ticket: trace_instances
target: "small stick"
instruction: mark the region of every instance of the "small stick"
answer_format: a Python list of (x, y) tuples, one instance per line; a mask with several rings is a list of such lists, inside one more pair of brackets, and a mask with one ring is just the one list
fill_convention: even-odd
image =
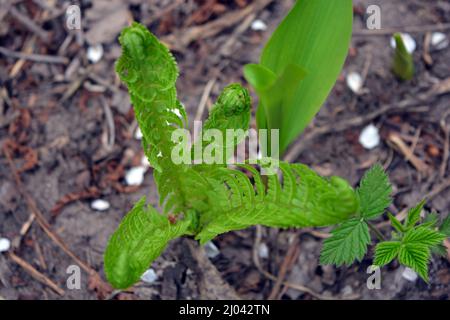
[(446, 123), (446, 118), (450, 113), (450, 111), (447, 111), (442, 117), (442, 119), (440, 125), (442, 130), (444, 134), (444, 147), (442, 161), (440, 169), (440, 175), (442, 179), (444, 177), (446, 172), (447, 164), (449, 158), (450, 138), (450, 130)]
[(388, 141), (392, 142), (400, 151), (404, 156), (407, 161), (411, 162), (416, 169), (420, 172), (427, 174), (431, 171), (428, 165), (423, 161), (416, 156), (414, 154), (412, 149), (408, 147), (404, 141), (400, 138), (400, 136), (394, 133), (391, 133), (388, 137)]
[(299, 251), (299, 242), (298, 233), (294, 235), (294, 238), (287, 251), (280, 268), (277, 279), (267, 300), (273, 300), (277, 298), (281, 289), (282, 283), (285, 278), (289, 268), (295, 261), (298, 257)]
[(18, 21), (22, 24), (28, 29), (35, 34), (43, 41), (46, 43), (50, 42), (49, 41), (49, 33), (36, 24), (35, 22), (25, 15), (18, 10), (14, 7), (14, 6), (10, 8), (9, 13)]
[(199, 121), (202, 119), (203, 113), (205, 108), (212, 89), (216, 81), (216, 78), (212, 78), (214, 79), (209, 80), (206, 85), (202, 94), (198, 109), (197, 110), (195, 117), (195, 121)]
[[(278, 278), (274, 275), (268, 272), (262, 267), (259, 259), (258, 250), (259, 245), (261, 241), (261, 232), (262, 228), (259, 224), (256, 227), (255, 239), (253, 247), (253, 261), (255, 265), (259, 272), (269, 279), (276, 282)], [(307, 287), (299, 284), (290, 283), (290, 282), (283, 281), (282, 284), (290, 288), (303, 292), (307, 293), (316, 298), (320, 300), (335, 300), (337, 297), (330, 297), (322, 295)]]
[(66, 292), (62, 289), (56, 284), (46, 276), (37, 270), (31, 265), (27, 262), (18, 256), (11, 252), (8, 255), (11, 259), (12, 260), (20, 266), (30, 275), (38, 281), (45, 285), (49, 287), (62, 297), (65, 293)]
[(109, 133), (108, 136), (107, 145), (106, 147), (109, 152), (113, 149), (115, 141), (115, 128), (113, 115), (110, 107), (104, 96), (103, 95), (99, 97), (104, 110), (106, 120)]
[(28, 53), (13, 51), (8, 49), (4, 47), (0, 47), (0, 53), (5, 56), (11, 58), (27, 60), (36, 62), (45, 63), (67, 64), (70, 62), (69, 61), (66, 57), (50, 55), (45, 55)]

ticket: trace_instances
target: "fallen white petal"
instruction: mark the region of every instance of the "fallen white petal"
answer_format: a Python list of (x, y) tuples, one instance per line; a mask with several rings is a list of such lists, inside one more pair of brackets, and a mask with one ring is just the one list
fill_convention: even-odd
[(143, 166), (137, 166), (139, 167), (134, 167), (129, 170), (128, 171), (125, 176), (126, 183), (131, 186), (137, 186), (141, 185), (144, 179), (144, 175), (147, 169)]
[(415, 282), (416, 281), (418, 277), (417, 273), (413, 270), (407, 267), (403, 270), (402, 277), (408, 281), (413, 282)]
[(142, 132), (138, 126), (135, 132), (134, 137), (134, 138), (138, 140), (141, 140), (143, 136)]
[(269, 250), (266, 244), (265, 243), (261, 243), (259, 246), (258, 251), (259, 257), (262, 258), (268, 258), (269, 256)]
[(267, 26), (265, 22), (259, 19), (255, 20), (254, 20), (251, 25), (251, 29), (255, 31), (265, 31), (267, 28)]
[[(413, 37), (409, 34), (405, 33), (401, 33), (401, 37), (403, 41), (407, 51), (411, 54), (415, 51), (416, 47), (416, 43)], [(391, 47), (395, 49), (396, 47), (396, 43), (394, 37), (391, 37), (390, 42)]]
[(150, 164), (146, 156), (144, 155), (141, 160), (141, 165), (146, 168), (149, 168), (150, 166)]
[(91, 202), (91, 207), (92, 209), (100, 211), (104, 211), (110, 208), (110, 203), (104, 200), (100, 199), (97, 199)]
[(144, 272), (145, 273), (141, 276), (141, 280), (147, 283), (154, 283), (157, 279), (158, 277), (155, 272), (154, 269), (151, 268)]
[(9, 239), (5, 238), (0, 238), (0, 252), (5, 252), (9, 250), (11, 246), (11, 241)]
[(347, 85), (353, 92), (358, 93), (359, 93), (362, 87), (363, 80), (360, 74), (356, 72), (351, 72), (347, 75), (346, 80)]
[(372, 124), (370, 124), (363, 129), (359, 137), (359, 141), (362, 146), (367, 149), (372, 149), (379, 145), (380, 141), (380, 137), (378, 128)]
[(179, 110), (177, 109), (173, 109), (173, 113), (179, 117), (181, 118), (182, 116)]
[(220, 252), (216, 245), (211, 241), (208, 241), (204, 246), (205, 251), (207, 256), (210, 258), (214, 258), (220, 254)]
[(92, 62), (92, 63), (96, 63), (101, 60), (101, 59), (103, 55), (103, 46), (100, 44), (96, 44), (98, 45), (89, 46), (87, 50), (87, 56), (88, 60)]
[(440, 50), (444, 49), (449, 46), (449, 41), (444, 33), (440, 32), (434, 32), (431, 37), (431, 45), (437, 49)]

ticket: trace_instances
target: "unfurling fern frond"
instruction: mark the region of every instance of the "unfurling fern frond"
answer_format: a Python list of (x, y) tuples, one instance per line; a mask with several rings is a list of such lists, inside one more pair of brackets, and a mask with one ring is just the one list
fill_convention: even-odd
[(111, 238), (105, 253), (104, 259), (106, 276), (110, 283), (116, 288), (124, 289), (137, 282), (143, 273), (147, 270), (149, 263), (158, 257), (165, 248), (170, 240), (181, 236), (187, 233), (192, 221), (193, 215), (188, 215), (181, 220), (171, 224), (167, 218), (159, 213), (152, 207), (145, 207), (145, 197), (143, 197), (124, 218), (116, 231)]
[[(154, 169), (153, 174), (165, 214), (159, 214), (152, 207), (144, 208), (144, 198), (127, 214), (109, 242), (105, 255), (105, 269), (108, 280), (117, 288), (124, 288), (136, 282), (152, 261), (159, 255), (171, 239), (184, 235), (192, 235), (203, 243), (222, 233), (258, 224), (275, 227), (302, 227), (325, 226), (342, 222), (358, 212), (359, 198), (347, 182), (336, 176), (326, 180), (304, 165), (280, 163), (282, 177), (275, 175), (263, 176), (251, 165), (245, 163), (232, 170), (225, 165), (202, 165), (175, 161), (172, 156), (175, 150), (185, 150), (189, 157), (195, 152), (184, 139), (172, 139), (176, 129), (184, 129), (187, 122), (185, 110), (177, 99), (175, 86), (178, 70), (174, 59), (166, 47), (142, 25), (134, 23), (129, 27), (124, 29), (119, 39), (123, 49), (122, 55), (117, 62), (116, 69), (121, 79), (128, 87), (139, 126), (143, 134), (143, 145), (145, 153)], [(247, 90), (236, 83), (224, 88), (202, 129), (206, 130), (215, 129), (226, 137), (228, 129), (247, 129), (250, 121), (250, 98)], [(233, 151), (240, 139), (218, 143), (211, 141), (200, 147), (202, 153), (209, 147), (217, 147), (215, 152), (220, 152), (224, 164), (229, 151)], [(257, 163), (261, 168), (271, 162), (263, 159)], [(168, 213), (175, 214), (175, 222), (171, 223), (168, 218)]]
[(210, 172), (207, 178), (213, 187), (208, 194), (211, 203), (216, 205), (211, 206), (209, 212), (204, 213), (200, 218), (201, 231), (196, 237), (201, 243), (205, 243), (221, 233), (246, 228), (252, 225), (260, 225), (285, 228), (296, 227), (326, 226), (342, 222), (357, 211), (358, 205), (354, 190), (342, 179), (338, 177), (327, 179), (321, 177), (305, 165), (280, 162), (280, 167), (282, 174), (282, 183), (277, 175), (263, 176), (268, 179), (265, 185), (263, 178), (255, 168), (249, 165), (239, 165), (251, 175), (251, 179), (243, 171), (220, 168)]

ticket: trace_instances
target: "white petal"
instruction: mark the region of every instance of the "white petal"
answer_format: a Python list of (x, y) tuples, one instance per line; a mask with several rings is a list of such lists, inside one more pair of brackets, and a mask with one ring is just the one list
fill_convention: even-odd
[(258, 251), (259, 257), (262, 258), (268, 258), (269, 256), (269, 250), (266, 244), (265, 243), (261, 243), (259, 246)]
[(361, 90), (363, 81), (361, 76), (359, 73), (355, 72), (352, 72), (347, 75), (346, 80), (347, 85), (353, 92), (357, 93)]
[(0, 252), (5, 252), (9, 250), (11, 246), (11, 241), (9, 239), (5, 238), (0, 238)]
[(141, 165), (146, 168), (149, 168), (150, 166), (150, 164), (146, 156), (144, 155), (141, 160)]
[(100, 199), (97, 199), (91, 202), (91, 208), (95, 210), (102, 211), (108, 210), (110, 207), (110, 203), (104, 200)]
[(379, 145), (380, 141), (379, 129), (372, 124), (370, 124), (363, 129), (359, 137), (359, 141), (362, 146), (367, 149), (372, 149)]
[(265, 22), (259, 19), (255, 20), (254, 20), (251, 25), (251, 29), (255, 31), (265, 31), (267, 28), (267, 26)]
[(144, 175), (146, 171), (146, 168), (142, 166), (137, 166), (139, 167), (134, 167), (129, 170), (128, 171), (125, 176), (126, 183), (131, 186), (137, 186), (141, 185), (144, 179)]
[(181, 118), (182, 116), (179, 110), (177, 109), (173, 109), (173, 113), (179, 117)]
[(413, 270), (407, 267), (406, 267), (402, 274), (402, 277), (408, 281), (413, 282), (415, 282), (416, 281), (418, 277), (417, 273)]
[(88, 60), (92, 62), (92, 63), (96, 63), (101, 60), (101, 59), (103, 55), (103, 46), (100, 44), (96, 44), (98, 45), (89, 46), (87, 50), (87, 56)]
[[(405, 33), (401, 33), (401, 36), (405, 46), (408, 52), (411, 54), (415, 51), (416, 47), (416, 43), (413, 37), (409, 34)], [(391, 47), (395, 49), (396, 47), (396, 43), (394, 38), (392, 37), (391, 36), (390, 43)]]
[(208, 241), (204, 246), (205, 251), (207, 256), (210, 258), (214, 258), (220, 254), (220, 252), (216, 245), (211, 241)]
[(437, 49), (440, 50), (444, 49), (449, 46), (449, 41), (444, 33), (440, 32), (434, 32), (431, 37), (431, 45)]
[(141, 280), (147, 283), (154, 283), (157, 279), (158, 277), (155, 272), (154, 269), (151, 268), (144, 272), (145, 273), (141, 276)]
[(134, 137), (134, 138), (138, 140), (141, 140), (143, 136), (142, 132), (138, 126), (135, 132)]

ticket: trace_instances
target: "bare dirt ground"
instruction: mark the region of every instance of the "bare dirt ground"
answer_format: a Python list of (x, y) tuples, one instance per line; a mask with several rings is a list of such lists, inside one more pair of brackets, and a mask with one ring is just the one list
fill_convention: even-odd
[[(179, 97), (193, 121), (202, 97), (209, 107), (226, 84), (233, 82), (243, 82), (242, 66), (256, 61), (264, 44), (294, 1), (240, 0), (77, 1), (82, 13), (82, 32), (66, 31), (64, 14), (69, 3), (65, 1), (0, 0), (0, 235), (13, 241), (13, 249), (0, 255), (0, 299), (196, 299), (200, 298), (297, 299), (333, 298), (342, 299), (450, 299), (450, 261), (443, 258), (434, 258), (430, 266), (430, 282), (411, 282), (402, 277), (403, 268), (394, 263), (382, 270), (382, 290), (368, 290), (365, 283), (373, 249), (361, 263), (339, 268), (318, 265), (321, 241), (329, 230), (277, 230), (258, 227), (222, 235), (213, 241), (219, 253), (211, 259), (189, 239), (176, 240), (152, 266), (157, 276), (153, 283), (141, 282), (128, 292), (111, 292), (104, 282), (102, 255), (108, 239), (124, 215), (143, 194), (156, 206), (158, 201), (151, 170), (146, 173), (144, 183), (137, 187), (126, 186), (125, 175), (128, 169), (139, 164), (143, 155), (139, 140), (135, 139), (136, 124), (126, 91), (114, 73), (113, 65), (120, 52), (117, 37), (119, 30), (133, 19), (143, 22), (174, 51), (181, 73), (178, 83)], [(384, 165), (393, 184), (396, 195), (390, 210), (397, 215), (427, 196), (427, 210), (446, 216), (450, 211), (449, 133), (450, 129), (450, 47), (439, 50), (430, 45), (430, 34), (436, 31), (444, 32), (450, 42), (450, 2), (446, 0), (354, 0), (354, 37), (344, 69), (325, 105), (314, 121), (288, 152), (289, 160), (307, 163), (324, 176), (339, 175), (356, 184), (366, 169), (378, 161)], [(390, 71), (392, 55), (389, 39), (394, 31), (408, 31), (418, 44), (413, 56), (417, 71), (412, 82), (399, 82)], [(380, 129), (381, 145), (371, 150), (364, 149), (357, 140), (361, 131), (370, 122)], [(382, 31), (369, 33), (365, 27), (365, 8), (376, 3), (382, 8)], [(82, 269), (81, 290), (71, 290), (66, 287), (66, 268), (78, 264)], [(363, 75), (364, 87), (357, 96), (346, 85), (345, 76), (353, 70)], [(86, 56), (88, 48), (101, 43), (105, 52), (99, 62), (91, 63)], [(110, 208), (105, 211), (92, 210), (91, 201), (100, 198), (110, 202)], [(264, 31), (255, 31), (250, 26), (258, 18), (269, 27)], [(380, 232), (388, 232), (385, 221), (379, 220)], [(31, 54), (50, 56), (49, 61)]]

